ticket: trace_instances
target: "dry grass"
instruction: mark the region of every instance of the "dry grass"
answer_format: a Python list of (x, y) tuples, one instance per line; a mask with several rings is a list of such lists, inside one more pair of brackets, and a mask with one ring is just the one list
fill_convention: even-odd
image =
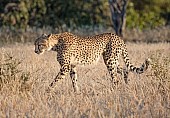
[[(129, 74), (130, 81), (127, 86), (123, 81), (114, 91), (110, 91), (110, 77), (102, 60), (100, 60), (98, 64), (87, 67), (78, 67), (78, 84), (81, 90), (81, 94), (75, 94), (72, 87), (71, 80), (69, 77), (57, 85), (55, 92), (48, 94), (45, 91), (48, 85), (56, 75), (59, 70), (59, 65), (56, 60), (56, 56), (55, 52), (47, 52), (43, 55), (38, 55), (34, 54), (34, 49), (33, 45), (21, 45), (21, 44), (2, 47), (0, 49), (0, 79), (8, 78), (8, 81), (1, 81), (0, 96), (0, 117), (14, 118), (17, 117), (31, 117), (40, 118), (44, 117), (55, 118), (74, 118), (78, 117), (85, 118), (102, 117), (100, 118), (127, 117), (143, 117), (141, 118), (152, 117), (154, 118), (161, 117), (165, 118), (170, 117), (170, 82), (170, 76), (169, 71), (170, 65), (170, 44), (166, 43), (152, 44), (136, 44), (128, 43), (127, 46), (132, 63), (139, 65), (143, 62), (146, 57), (152, 57), (154, 65), (153, 63), (154, 68), (150, 68), (146, 73), (139, 75)], [(11, 67), (3, 67), (9, 62), (13, 64)], [(17, 70), (13, 77), (11, 74), (12, 69)], [(10, 77), (3, 75), (2, 71), (5, 71)], [(15, 66), (14, 62), (22, 62)], [(164, 63), (166, 58), (167, 63)], [(161, 65), (162, 63), (166, 65)]]

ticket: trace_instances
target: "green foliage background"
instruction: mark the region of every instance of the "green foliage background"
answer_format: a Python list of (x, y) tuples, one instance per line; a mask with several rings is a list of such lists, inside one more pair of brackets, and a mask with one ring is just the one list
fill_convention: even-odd
[[(43, 27), (50, 26), (54, 28), (59, 28), (64, 25), (73, 28), (87, 26), (105, 26), (107, 27), (112, 25), (110, 18), (110, 10), (108, 0), (0, 0), (0, 27), (8, 27), (12, 29), (25, 29), (28, 27)], [(170, 23), (170, 0), (130, 0), (128, 4), (127, 10), (126, 25), (129, 28), (138, 28), (142, 29), (147, 28), (153, 28), (159, 26), (165, 25)]]
[(127, 27), (131, 28), (136, 27), (141, 28), (139, 29), (148, 28), (153, 28), (157, 26), (159, 26), (166, 25), (170, 23), (170, 0), (131, 0), (128, 5), (127, 12)]

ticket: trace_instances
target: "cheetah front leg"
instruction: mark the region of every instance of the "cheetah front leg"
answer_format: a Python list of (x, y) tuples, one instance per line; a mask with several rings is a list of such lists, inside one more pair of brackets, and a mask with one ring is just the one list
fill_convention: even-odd
[(79, 91), (79, 89), (77, 85), (77, 75), (76, 66), (75, 65), (71, 65), (70, 78), (71, 76), (73, 86), (74, 92), (78, 93)]
[(68, 64), (64, 64), (61, 68), (59, 73), (58, 74), (49, 86), (50, 86), (50, 88), (54, 89), (56, 85), (56, 83), (65, 78), (68, 73), (70, 72), (71, 68), (72, 67)]

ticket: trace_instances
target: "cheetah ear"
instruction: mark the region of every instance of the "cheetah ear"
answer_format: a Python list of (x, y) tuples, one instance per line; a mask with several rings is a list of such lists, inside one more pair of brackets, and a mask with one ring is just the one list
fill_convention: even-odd
[(53, 35), (51, 34), (47, 35), (48, 39), (46, 40), (50, 40), (50, 37)]
[(52, 35), (53, 34), (50, 34), (46, 37), (50, 38)]
[(44, 33), (43, 32), (42, 37), (46, 37), (48, 35)]

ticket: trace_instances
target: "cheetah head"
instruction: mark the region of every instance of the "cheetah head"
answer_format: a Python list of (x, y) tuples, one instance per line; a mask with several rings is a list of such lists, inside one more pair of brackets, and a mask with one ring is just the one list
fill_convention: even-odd
[(53, 34), (45, 35), (47, 34), (42, 34), (41, 36), (36, 39), (34, 44), (35, 46), (35, 53), (40, 54), (42, 54), (46, 51), (52, 50), (50, 49), (53, 47), (50, 42), (50, 38), (52, 35)]

